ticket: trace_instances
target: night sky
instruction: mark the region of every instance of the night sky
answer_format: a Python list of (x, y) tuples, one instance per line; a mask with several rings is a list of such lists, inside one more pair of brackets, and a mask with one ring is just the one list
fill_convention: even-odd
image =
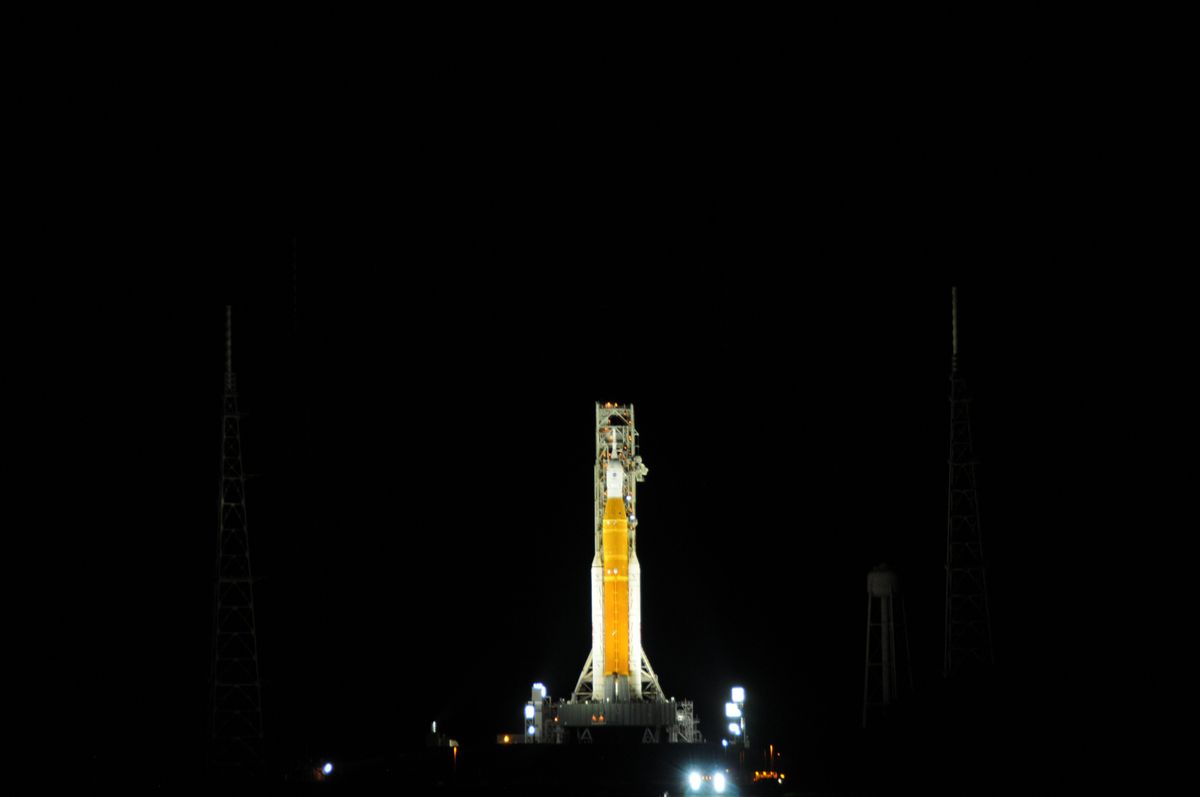
[[(225, 233), (165, 243), (158, 250), (184, 264), (156, 299), (97, 309), (111, 335), (78, 341), (76, 399), (57, 397), (83, 414), (69, 428), (78, 476), (95, 475), (72, 515), (99, 519), (76, 537), (83, 706), (75, 745), (102, 768), (135, 750), (149, 767), (184, 770), (204, 763), (215, 553), (225, 303), (232, 304), (247, 490), (267, 735), (280, 759), (328, 756), (364, 761), (396, 747), (420, 745), (431, 721), (464, 744), (489, 744), (497, 733), (519, 728), (531, 682), (544, 681), (554, 698), (569, 696), (590, 646), (588, 575), (592, 552), (593, 403), (634, 402), (648, 476), (639, 489), (644, 645), (668, 695), (694, 700), (704, 734), (719, 739), (723, 703), (731, 685), (746, 686), (751, 734), (800, 758), (819, 756), (827, 739), (854, 731), (861, 711), (866, 572), (884, 560), (902, 575), (918, 690), (935, 687), (941, 664), (948, 433), (949, 283), (875, 278), (860, 268), (817, 270), (815, 262), (778, 260), (778, 269), (750, 273), (718, 262), (737, 242), (726, 238), (692, 268), (703, 247), (693, 241), (670, 275), (648, 268), (664, 252), (578, 257), (564, 248), (545, 277), (523, 270), (518, 254), (472, 262), (457, 256), (414, 258), (398, 237), (317, 234), (284, 235)], [(1073, 488), (1054, 432), (1063, 386), (1060, 358), (1082, 335), (1060, 312), (1080, 295), (1008, 282), (960, 288), (962, 369), (970, 387), (997, 657), (1014, 707), (1040, 704), (1066, 667), (1046, 664), (1045, 650), (1063, 645), (1057, 622), (1067, 588), (1055, 574), (1076, 540), (1060, 496)]]

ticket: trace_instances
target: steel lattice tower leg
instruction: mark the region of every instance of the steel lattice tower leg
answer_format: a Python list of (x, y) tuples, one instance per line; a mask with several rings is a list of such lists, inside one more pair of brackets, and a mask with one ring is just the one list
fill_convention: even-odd
[(948, 677), (979, 665), (993, 663), (993, 652), (986, 570), (981, 535), (974, 452), (970, 422), (970, 403), (965, 382), (958, 370), (957, 300), (956, 289), (952, 289), (952, 310), (953, 350), (950, 379), (950, 426), (945, 617), (943, 676)]
[(213, 763), (220, 766), (257, 764), (262, 756), (262, 710), (253, 593), (244, 496), (245, 479), (242, 463), (238, 401), (231, 356), (231, 309), (226, 307), (226, 364), (223, 411), (221, 477), (213, 633), (213, 658), (211, 692), (211, 751)]

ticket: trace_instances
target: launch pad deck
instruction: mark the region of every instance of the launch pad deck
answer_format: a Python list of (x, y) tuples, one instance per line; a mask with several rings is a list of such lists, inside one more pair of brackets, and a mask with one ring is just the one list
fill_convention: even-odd
[(675, 701), (592, 701), (573, 703), (563, 703), (557, 706), (557, 718), (565, 727), (593, 727), (616, 726), (664, 727), (674, 724), (677, 720), (677, 709)]

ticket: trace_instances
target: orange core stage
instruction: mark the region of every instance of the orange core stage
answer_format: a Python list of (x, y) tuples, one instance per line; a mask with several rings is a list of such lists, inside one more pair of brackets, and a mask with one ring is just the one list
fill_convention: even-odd
[(629, 675), (629, 602), (628, 550), (629, 540), (628, 523), (622, 497), (610, 497), (606, 501), (602, 532), (605, 629), (607, 633), (604, 645), (604, 674)]

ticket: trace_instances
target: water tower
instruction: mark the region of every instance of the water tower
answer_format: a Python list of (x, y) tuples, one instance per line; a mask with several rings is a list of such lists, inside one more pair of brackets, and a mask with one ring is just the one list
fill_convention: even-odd
[[(898, 674), (903, 671), (908, 690), (913, 688), (906, 620), (898, 575), (886, 564), (879, 564), (867, 574), (867, 632), (865, 656), (863, 711), (863, 727), (867, 726), (869, 717), (882, 712), (898, 699), (901, 682)], [(899, 603), (900, 623), (896, 623), (896, 607)], [(903, 640), (897, 645), (897, 634), (903, 635)], [(898, 648), (903, 655), (902, 661), (897, 654)]]

